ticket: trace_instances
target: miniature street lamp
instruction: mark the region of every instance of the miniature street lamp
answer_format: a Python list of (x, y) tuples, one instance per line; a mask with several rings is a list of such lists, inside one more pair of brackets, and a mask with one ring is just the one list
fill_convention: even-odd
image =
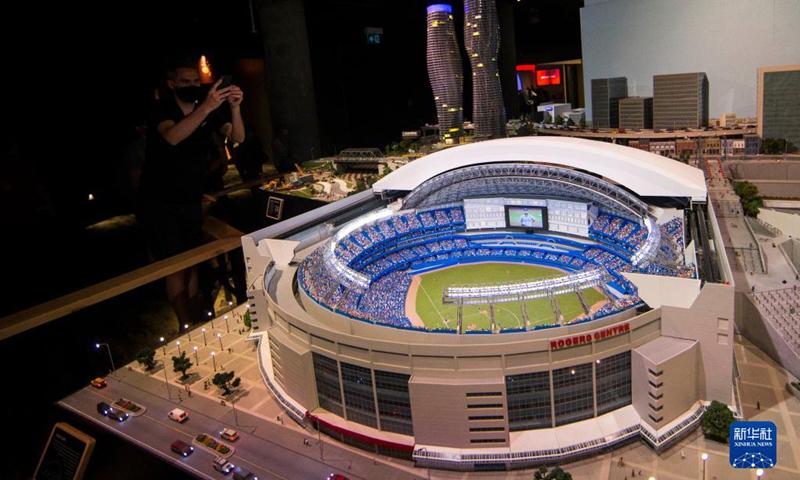
[(213, 371), (216, 372), (216, 365), (215, 356), (215, 352), (212, 351), (211, 354), (213, 365)]
[(228, 317), (226, 314), (224, 317), (227, 333), (230, 333), (230, 331), (228, 323)]
[(96, 343), (96, 349), (100, 349), (100, 346), (104, 346), (107, 348), (110, 361), (111, 365), (111, 374), (115, 376), (116, 378), (116, 370), (114, 365), (113, 358), (111, 353), (110, 346), (106, 343)]
[(180, 341), (176, 341), (176, 345), (178, 350), (178, 355), (180, 356), (182, 353), (180, 346)]
[(207, 343), (206, 334), (205, 336), (206, 329), (203, 327), (201, 330), (203, 337), (205, 347), (206, 345), (207, 347)]
[(219, 333), (216, 334), (216, 335), (219, 341), (220, 345), (220, 349), (223, 350), (224, 350), (224, 348), (222, 342), (221, 334)]
[(189, 328), (189, 325), (188, 324), (184, 324), (184, 328), (187, 332), (188, 339), (191, 343), (191, 340), (192, 342)]
[(161, 344), (164, 356), (165, 355), (166, 355), (165, 339), (162, 335), (159, 340)]
[(707, 479), (706, 478), (706, 463), (709, 457), (707, 453), (703, 453), (701, 456), (701, 458), (703, 461), (703, 480)]
[(198, 355), (197, 351), (198, 349), (199, 348), (195, 346), (193, 347), (195, 359), (197, 361), (195, 362), (198, 366), (199, 364)]

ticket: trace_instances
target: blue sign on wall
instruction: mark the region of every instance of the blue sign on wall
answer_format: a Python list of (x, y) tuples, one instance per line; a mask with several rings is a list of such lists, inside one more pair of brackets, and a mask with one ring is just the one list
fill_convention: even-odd
[(756, 468), (769, 469), (777, 464), (777, 430), (774, 422), (762, 421), (737, 421), (730, 426), (729, 437), (730, 448), (729, 453), (730, 464), (735, 468)]

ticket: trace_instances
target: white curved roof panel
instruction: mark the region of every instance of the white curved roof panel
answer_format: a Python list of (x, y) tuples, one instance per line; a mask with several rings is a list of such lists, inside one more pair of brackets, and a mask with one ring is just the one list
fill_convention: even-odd
[(626, 187), (641, 197), (656, 196), (690, 198), (694, 201), (706, 202), (707, 193), (704, 176), (701, 170), (671, 159), (637, 149), (598, 141), (566, 137), (535, 137), (531, 136), (492, 140), (448, 148), (416, 160), (384, 177), (373, 185), (373, 190), (378, 193), (385, 190), (410, 191), (429, 179), (448, 171), (473, 165), (489, 163), (518, 162), (544, 163), (585, 170), (599, 175), (613, 182)]

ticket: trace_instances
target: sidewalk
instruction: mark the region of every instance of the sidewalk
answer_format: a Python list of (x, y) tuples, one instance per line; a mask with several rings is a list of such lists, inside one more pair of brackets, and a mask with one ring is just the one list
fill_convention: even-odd
[[(196, 411), (225, 423), (234, 429), (247, 432), (269, 442), (278, 443), (303, 455), (330, 465), (333, 470), (354, 478), (373, 479), (379, 478), (392, 479), (453, 478), (448, 476), (439, 476), (436, 471), (415, 468), (412, 462), (377, 455), (351, 447), (322, 435), (309, 426), (307, 430), (290, 419), (276, 403), (264, 385), (257, 362), (257, 343), (246, 341), (247, 333), (237, 333), (244, 326), (240, 318), (246, 309), (242, 306), (191, 330), (171, 342), (155, 349), (156, 368), (148, 373), (135, 361), (116, 371), (117, 378), (127, 384), (169, 400), (189, 412)], [(214, 374), (222, 371), (232, 371), (242, 380), (234, 399), (222, 396), (222, 390), (211, 384)], [(179, 355), (179, 347), (194, 364), (187, 372), (189, 379), (186, 384), (179, 382), (180, 372), (173, 372), (171, 357)], [(204, 389), (204, 381), (209, 381), (209, 389)], [(227, 327), (223, 316), (228, 315)], [(524, 478), (513, 476), (496, 478)], [(204, 342), (202, 328), (206, 329)]]

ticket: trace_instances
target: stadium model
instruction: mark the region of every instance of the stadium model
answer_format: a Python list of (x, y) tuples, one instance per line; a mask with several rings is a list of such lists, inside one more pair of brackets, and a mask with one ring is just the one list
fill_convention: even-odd
[[(530, 137), (486, 141), (447, 149), (416, 160), (378, 181), (372, 189), (242, 237), (251, 291), (252, 340), (257, 340), (263, 380), (282, 407), (298, 422), (309, 422), (340, 441), (376, 452), (414, 459), (417, 465), (456, 470), (512, 469), (571, 459), (641, 438), (659, 451), (696, 427), (711, 400), (722, 401), (739, 414), (732, 332), (734, 300), (731, 276), (701, 171), (678, 162), (632, 148), (572, 138)], [(522, 221), (525, 210), (538, 219)]]

